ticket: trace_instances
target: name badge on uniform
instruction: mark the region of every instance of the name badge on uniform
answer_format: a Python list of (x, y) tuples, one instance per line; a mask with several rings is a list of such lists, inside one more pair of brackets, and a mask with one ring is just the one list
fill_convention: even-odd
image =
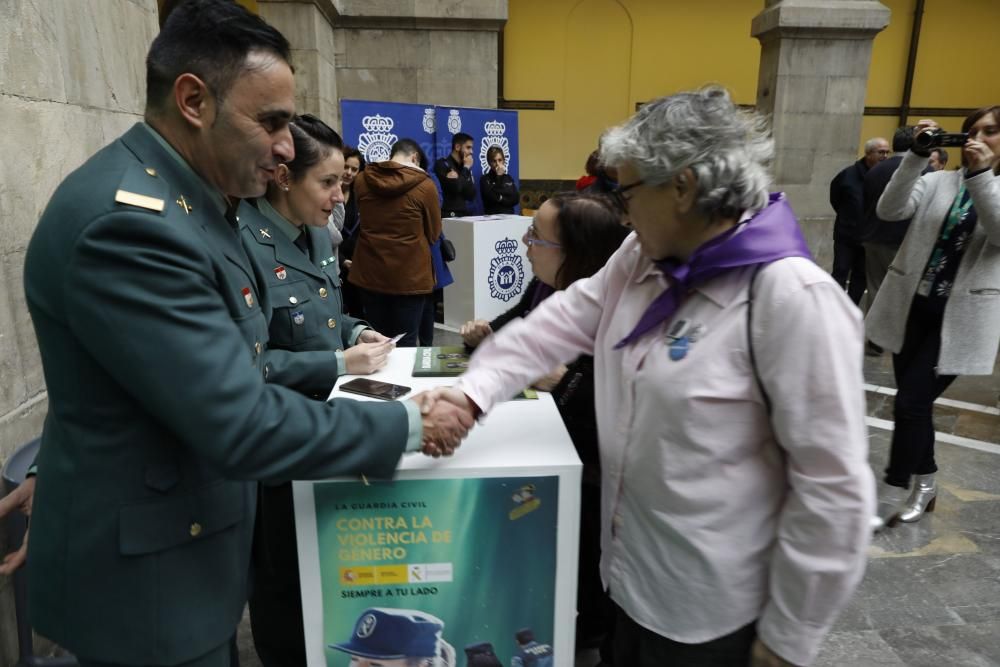
[(241, 291), (245, 301), (248, 308), (252, 308), (254, 304), (254, 300), (252, 292), (249, 287), (244, 287)]
[(300, 325), (304, 324), (305, 319), (303, 311), (296, 311), (292, 313), (292, 320), (295, 325)]
[(287, 274), (285, 267), (278, 265), (280, 266), (275, 267), (273, 271), (278, 280), (286, 280)]

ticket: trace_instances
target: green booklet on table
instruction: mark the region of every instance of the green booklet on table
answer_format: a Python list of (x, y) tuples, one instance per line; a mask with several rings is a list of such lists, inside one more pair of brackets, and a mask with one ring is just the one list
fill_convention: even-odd
[[(456, 377), (460, 375), (467, 369), (470, 358), (470, 354), (464, 346), (437, 346), (433, 347), (417, 347), (412, 375), (416, 377)], [(513, 399), (537, 399), (538, 395), (536, 390), (528, 388), (516, 395)]]
[(413, 377), (452, 377), (460, 375), (468, 366), (470, 355), (463, 346), (444, 346), (440, 347), (417, 347), (413, 373)]

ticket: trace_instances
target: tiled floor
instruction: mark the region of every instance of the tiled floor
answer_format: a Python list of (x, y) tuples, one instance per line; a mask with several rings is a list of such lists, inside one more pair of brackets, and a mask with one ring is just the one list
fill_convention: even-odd
[[(979, 440), (988, 451), (939, 442), (938, 455), (940, 494), (936, 511), (916, 524), (900, 525), (874, 538), (866, 578), (824, 644), (815, 667), (975, 667), (1000, 666), (1000, 445), (1000, 415), (982, 411), (998, 406), (998, 384), (994, 377), (959, 378), (944, 397), (981, 406), (980, 411), (940, 405), (936, 412), (937, 429), (974, 448)], [(891, 424), (893, 383), (890, 358), (866, 358), (866, 378), (872, 387), (868, 394), (869, 415), (877, 425)], [(870, 428), (871, 464), (878, 474), (887, 459), (890, 431)], [(244, 667), (257, 667), (246, 621), (240, 628)], [(592, 667), (598, 661), (593, 651), (577, 655), (576, 667)], [(437, 344), (454, 344), (458, 337), (441, 331)]]

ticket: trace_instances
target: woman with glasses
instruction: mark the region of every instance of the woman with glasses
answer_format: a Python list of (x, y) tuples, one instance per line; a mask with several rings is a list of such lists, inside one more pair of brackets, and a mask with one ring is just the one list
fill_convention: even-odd
[[(523, 238), (534, 275), (519, 303), (492, 321), (478, 320), (466, 323), (461, 329), (463, 340), (471, 347), (475, 347), (494, 332), (527, 315), (549, 295), (599, 271), (618, 248), (630, 231), (621, 224), (621, 212), (604, 195), (556, 194), (541, 205)], [(606, 633), (613, 620), (613, 610), (601, 584), (599, 571), (600, 547), (600, 468), (597, 450), (597, 429), (594, 401), (594, 358), (587, 353), (573, 359), (554, 364), (554, 370), (539, 378), (533, 378), (535, 387), (552, 393), (570, 436), (584, 464), (581, 504), (580, 546), (579, 550), (577, 639), (579, 645), (593, 644)], [(610, 661), (610, 646), (604, 646), (603, 657)]]
[(617, 608), (614, 664), (632, 667), (808, 665), (864, 573), (875, 487), (867, 458), (860, 313), (828, 274), (813, 263), (793, 212), (782, 194), (768, 195), (774, 148), (762, 117), (736, 108), (725, 90), (711, 87), (655, 100), (601, 139), (601, 159), (618, 170), (619, 194), (635, 232), (594, 276), (577, 281), (482, 343), (455, 388), (437, 393), (474, 413), (486, 413), (546, 369), (585, 353), (594, 355), (595, 397), (602, 476), (601, 578)]
[[(937, 171), (924, 175), (932, 150), (918, 148), (918, 140), (904, 157), (877, 204), (877, 215), (884, 220), (913, 219), (866, 319), (871, 341), (893, 352), (893, 368), (897, 389), (894, 404), (894, 425), (889, 460), (879, 492), (879, 506), (872, 525), (876, 530), (900, 522), (917, 522), (925, 512), (933, 511), (936, 503), (934, 402), (959, 375), (992, 375), (1000, 337), (1000, 121), (1000, 105), (980, 109), (966, 118), (961, 130), (968, 135), (962, 150), (962, 171)], [(915, 138), (941, 130), (934, 120), (922, 120), (915, 128)]]

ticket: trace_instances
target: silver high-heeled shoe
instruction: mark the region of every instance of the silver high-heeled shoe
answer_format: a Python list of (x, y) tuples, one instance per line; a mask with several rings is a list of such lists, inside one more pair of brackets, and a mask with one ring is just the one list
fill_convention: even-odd
[(878, 532), (882, 529), (896, 525), (904, 508), (904, 501), (906, 489), (888, 484), (883, 481), (879, 481), (877, 489), (878, 502), (875, 515), (871, 518), (870, 525), (874, 532)]
[(918, 521), (925, 512), (929, 513), (934, 511), (936, 504), (936, 485), (933, 473), (924, 475), (916, 475), (914, 485), (909, 497), (906, 501), (899, 516), (900, 521), (907, 523)]

